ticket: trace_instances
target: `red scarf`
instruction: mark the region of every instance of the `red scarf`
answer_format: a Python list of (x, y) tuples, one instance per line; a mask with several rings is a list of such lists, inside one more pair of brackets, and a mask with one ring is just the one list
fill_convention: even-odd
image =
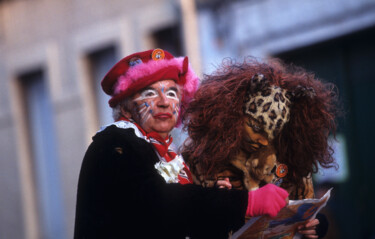
[[(137, 126), (141, 133), (149, 139), (154, 148), (157, 152), (161, 158), (163, 158), (168, 162), (174, 159), (177, 155), (170, 147), (171, 143), (172, 144), (173, 139), (170, 135), (167, 139), (163, 139), (157, 132), (153, 132), (147, 133), (136, 123), (122, 116), (119, 120), (129, 121), (130, 122)], [(184, 161), (184, 167), (180, 172), (178, 176), (178, 180), (180, 184), (192, 184), (193, 182), (191, 173), (188, 167)]]

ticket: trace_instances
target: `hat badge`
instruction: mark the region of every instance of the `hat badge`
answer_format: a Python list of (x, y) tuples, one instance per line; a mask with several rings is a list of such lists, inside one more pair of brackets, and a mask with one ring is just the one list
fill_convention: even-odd
[(159, 60), (161, 60), (165, 58), (165, 54), (163, 50), (158, 48), (159, 49), (155, 49), (152, 53), (152, 59), (156, 61)]
[(134, 57), (130, 59), (129, 62), (129, 66), (131, 66), (131, 67), (142, 63), (142, 62), (141, 58), (137, 57)]
[(282, 178), (286, 176), (288, 172), (288, 166), (285, 164), (279, 164), (276, 169), (276, 176), (280, 178)]

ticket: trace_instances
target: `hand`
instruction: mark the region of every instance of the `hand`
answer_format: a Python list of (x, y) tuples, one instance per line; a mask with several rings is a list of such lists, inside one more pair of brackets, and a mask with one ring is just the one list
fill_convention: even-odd
[(302, 234), (305, 238), (318, 238), (318, 236), (316, 232), (316, 226), (320, 223), (318, 219), (315, 219), (311, 220), (304, 225), (299, 226), (298, 229), (298, 233)]
[(281, 209), (287, 204), (288, 200), (288, 192), (281, 188), (272, 184), (268, 184), (258, 189), (249, 192), (248, 205), (246, 213), (246, 216), (251, 216), (268, 215), (272, 217), (275, 217)]
[(229, 178), (227, 177), (223, 180), (221, 179), (216, 182), (216, 186), (219, 188), (233, 189), (232, 188), (232, 184), (230, 182)]

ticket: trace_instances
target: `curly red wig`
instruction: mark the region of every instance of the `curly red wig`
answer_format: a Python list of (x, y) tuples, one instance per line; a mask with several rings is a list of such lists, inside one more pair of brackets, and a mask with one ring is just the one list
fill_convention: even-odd
[[(336, 89), (332, 84), (323, 82), (310, 73), (299, 67), (284, 64), (281, 60), (271, 59), (265, 63), (260, 62), (252, 58), (247, 58), (244, 62), (240, 63), (230, 60), (225, 60), (220, 68), (211, 75), (205, 75), (203, 81), (188, 108), (184, 119), (186, 123), (185, 127), (189, 135), (189, 140), (184, 143), (183, 154), (194, 174), (195, 165), (199, 164), (200, 170), (206, 176), (214, 175), (227, 165), (229, 159), (234, 157), (240, 152), (243, 139), (243, 127), (246, 116), (243, 109), (249, 84), (254, 74), (263, 74), (270, 84), (281, 87), (293, 95), (289, 121), (271, 143), (276, 147), (278, 162), (288, 164), (289, 172), (285, 181), (293, 185), (303, 187), (302, 179), (312, 173), (317, 173), (319, 164), (324, 168), (335, 166), (333, 151), (328, 142), (329, 134), (335, 135), (336, 127), (335, 119), (337, 98)], [(304, 93), (313, 91), (313, 95)]]

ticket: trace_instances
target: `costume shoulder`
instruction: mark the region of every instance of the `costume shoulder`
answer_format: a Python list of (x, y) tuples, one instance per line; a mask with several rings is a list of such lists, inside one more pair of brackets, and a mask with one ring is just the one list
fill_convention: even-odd
[[(122, 151), (123, 155), (125, 152), (130, 153), (141, 153), (145, 152), (145, 151), (154, 155), (151, 144), (148, 142), (147, 138), (142, 135), (138, 130), (131, 127), (125, 128), (119, 127), (116, 125), (111, 125), (100, 131), (93, 137), (93, 143), (89, 146), (98, 149), (104, 150), (115, 151), (121, 154)], [(108, 151), (105, 153), (109, 153)]]
[(154, 165), (158, 160), (157, 156), (151, 144), (144, 139), (137, 136), (133, 128), (120, 128), (114, 125), (112, 125), (99, 132), (93, 137), (93, 141), (87, 150), (82, 163), (81, 174), (88, 172), (104, 174), (109, 174), (104, 177), (114, 177), (129, 178), (140, 172), (149, 172), (153, 174), (155, 173)]
[(125, 129), (114, 126), (108, 126), (93, 137), (93, 141), (87, 150), (83, 160), (80, 172), (78, 184), (75, 229), (75, 238), (121, 238), (124, 230), (123, 222), (128, 214), (130, 218), (135, 219), (143, 207), (134, 200), (128, 195), (137, 195), (137, 188), (141, 188), (144, 183), (140, 180), (143, 178), (150, 178), (162, 181), (161, 176), (158, 176), (154, 166), (157, 157), (151, 145), (145, 140), (136, 136), (133, 128)]
[(113, 143), (117, 141), (121, 141), (125, 143), (138, 143), (140, 144), (147, 143), (147, 141), (141, 138), (137, 137), (137, 136), (133, 128), (120, 128), (115, 125), (111, 125), (100, 131), (94, 136), (93, 137), (93, 142), (102, 143)]

